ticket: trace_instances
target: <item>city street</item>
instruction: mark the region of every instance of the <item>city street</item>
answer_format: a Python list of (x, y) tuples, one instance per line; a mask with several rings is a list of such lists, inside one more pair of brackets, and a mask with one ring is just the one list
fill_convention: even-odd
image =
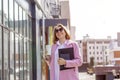
[[(85, 72), (80, 72), (79, 75), (79, 80), (95, 80), (95, 74), (91, 75), (90, 75)], [(120, 79), (113, 79), (116, 80), (120, 80)]]
[(90, 75), (85, 72), (80, 72), (79, 75), (79, 80), (89, 80), (87, 79), (91, 80), (95, 80), (95, 74), (91, 75)]

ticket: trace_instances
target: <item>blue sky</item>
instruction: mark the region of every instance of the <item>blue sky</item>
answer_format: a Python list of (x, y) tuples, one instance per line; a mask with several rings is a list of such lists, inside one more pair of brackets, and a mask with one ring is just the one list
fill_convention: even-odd
[[(83, 35), (84, 37), (87, 33), (90, 37), (91, 38), (105, 39), (108, 37), (106, 36), (111, 36), (112, 39), (117, 38), (117, 32), (120, 32), (120, 0), (69, 0), (70, 2), (70, 7), (71, 21), (71, 25), (76, 27), (76, 38), (77, 40), (82, 39), (83, 39)], [(78, 35), (79, 33), (79, 37)]]

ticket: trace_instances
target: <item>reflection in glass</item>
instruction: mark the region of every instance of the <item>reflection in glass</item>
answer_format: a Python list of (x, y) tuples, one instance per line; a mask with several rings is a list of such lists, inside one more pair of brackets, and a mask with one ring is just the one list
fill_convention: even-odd
[(14, 80), (14, 33), (12, 32), (10, 32), (10, 80)]
[(23, 11), (23, 34), (26, 38), (26, 32), (27, 24), (25, 11)]
[(30, 17), (29, 16), (30, 23), (29, 27), (30, 25), (29, 34), (29, 38), (32, 39), (32, 21)]
[(19, 36), (20, 44), (20, 80), (23, 80), (24, 76), (23, 70), (24, 72), (23, 68), (24, 66), (23, 62), (23, 58), (24, 54), (23, 56), (24, 50), (23, 52), (24, 48), (23, 41), (24, 39), (20, 37)]
[(24, 66), (24, 80), (26, 80), (28, 75), (28, 71), (27, 64), (27, 41), (28, 40), (24, 39), (24, 64), (23, 62)]
[(8, 32), (5, 28), (4, 31), (4, 36), (3, 34), (4, 38), (4, 78), (3, 76), (4, 80), (8, 80), (8, 75), (9, 77), (8, 70), (9, 70), (8, 65)]
[(13, 0), (10, 0), (9, 3), (9, 25), (11, 29), (14, 29), (14, 25), (13, 12)]
[(30, 66), (29, 61), (30, 63), (29, 59), (30, 61), (29, 57), (30, 49), (30, 44), (29, 43), (31, 42), (27, 41), (27, 65), (26, 66), (28, 70), (28, 78), (30, 78)]
[(29, 34), (30, 24), (30, 20), (28, 19), (30, 19), (28, 15), (26, 21), (27, 19), (27, 26), (26, 35), (29, 39)]
[(23, 27), (22, 23), (23, 23), (22, 17), (23, 19), (22, 12), (23, 14), (22, 9), (19, 5), (19, 31), (21, 35), (23, 33), (22, 29)]
[(15, 10), (15, 16), (14, 14), (15, 20), (15, 31), (18, 32), (18, 5), (15, 1), (14, 5), (15, 3), (15, 8), (14, 6)]
[(0, 0), (0, 25), (2, 22), (2, 17), (1, 6), (2, 5), (1, 2), (3, 0)]
[(15, 66), (14, 64), (15, 68), (15, 70), (16, 76), (15, 74), (16, 79), (15, 80), (19, 79), (19, 45), (18, 36), (19, 35), (15, 34)]
[[(4, 17), (3, 21), (4, 19), (3, 24), (8, 27), (8, 0), (3, 0), (3, 19)], [(1, 6), (1, 5), (0, 4), (0, 6)]]
[[(2, 75), (2, 45), (0, 45), (0, 80), (1, 80), (2, 76), (1, 73)], [(1, 25), (0, 28), (0, 44), (2, 44), (2, 34)]]
[(27, 67), (29, 70), (29, 80), (32, 79), (32, 41), (26, 41), (28, 42), (27, 45), (27, 51), (28, 51), (27, 55), (28, 65), (27, 66), (29, 67)]

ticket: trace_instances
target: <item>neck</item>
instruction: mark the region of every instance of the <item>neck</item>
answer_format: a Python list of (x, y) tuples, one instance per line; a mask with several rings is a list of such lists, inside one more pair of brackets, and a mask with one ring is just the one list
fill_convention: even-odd
[(60, 39), (59, 42), (60, 40), (60, 44), (62, 44), (67, 40), (65, 39)]

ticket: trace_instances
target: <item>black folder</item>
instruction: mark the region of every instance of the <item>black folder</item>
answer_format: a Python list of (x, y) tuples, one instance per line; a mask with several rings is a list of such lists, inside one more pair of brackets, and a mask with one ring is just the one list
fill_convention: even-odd
[[(74, 59), (74, 51), (73, 47), (69, 48), (66, 48), (58, 49), (59, 56), (60, 58), (64, 58), (66, 60), (70, 60)], [(60, 70), (73, 69), (75, 67), (65, 67), (64, 65), (60, 65)]]

